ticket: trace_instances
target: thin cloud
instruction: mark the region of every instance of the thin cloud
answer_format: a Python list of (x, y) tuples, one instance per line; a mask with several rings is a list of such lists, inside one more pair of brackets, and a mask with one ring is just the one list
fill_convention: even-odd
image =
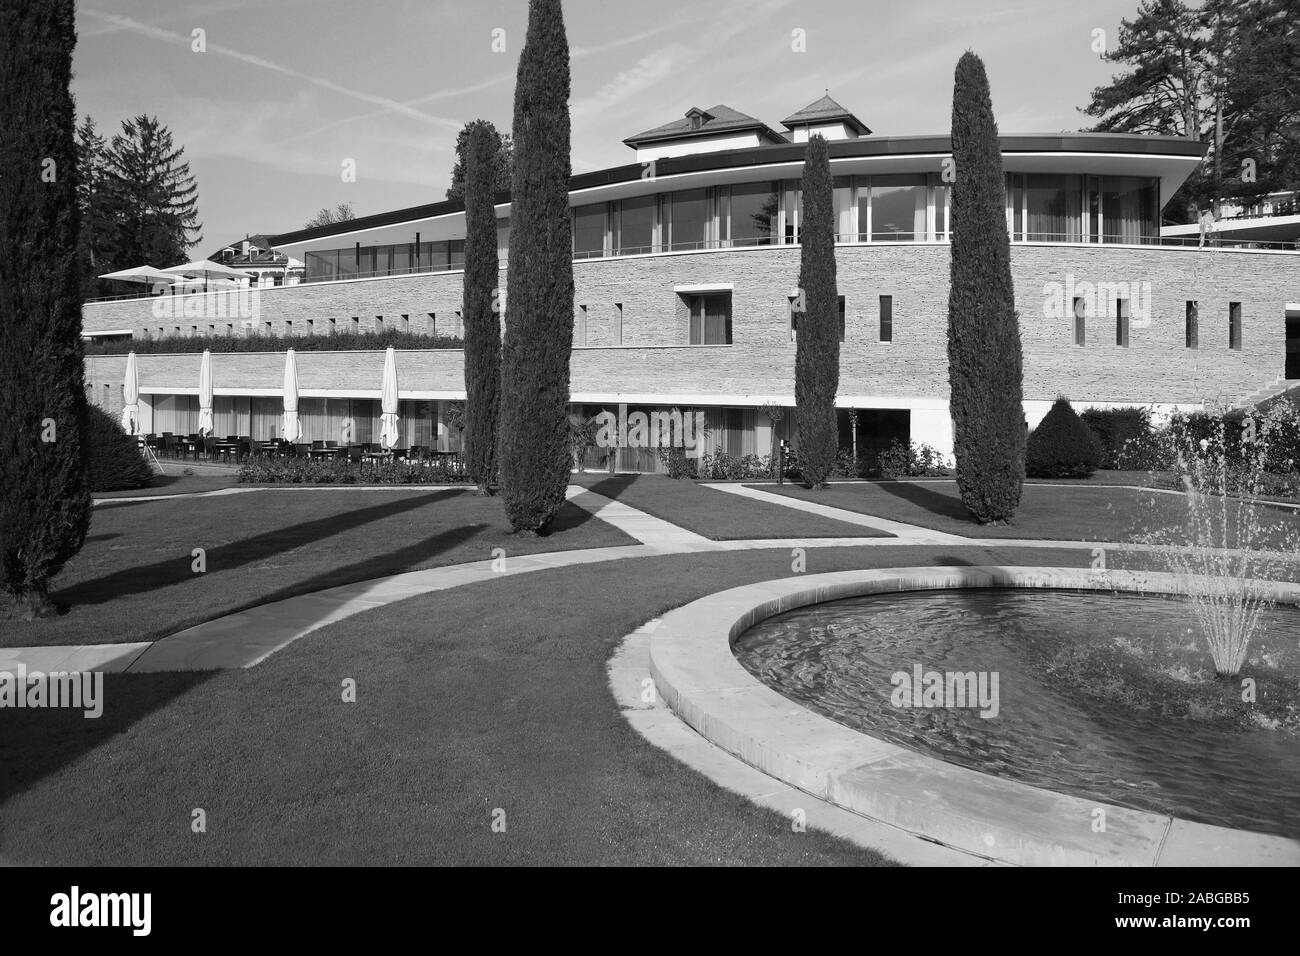
[[(451, 130), (459, 130), (460, 124), (448, 119), (428, 114), (390, 98), (351, 89), (326, 78), (313, 76), (260, 57), (215, 44), (208, 43), (206, 47), (207, 52), (231, 58), (244, 63), (307, 82), (322, 89), (364, 102), (382, 106), (389, 110), (419, 121)], [(82, 11), (85, 15), (102, 22), (114, 24), (141, 35), (171, 43), (190, 45), (192, 36), (177, 33), (124, 17), (88, 9)]]

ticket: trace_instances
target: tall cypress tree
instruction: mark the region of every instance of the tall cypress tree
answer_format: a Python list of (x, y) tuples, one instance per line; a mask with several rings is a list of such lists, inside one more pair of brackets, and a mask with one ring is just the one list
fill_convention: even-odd
[(568, 202), (568, 182), (570, 174), (569, 53), (560, 0), (530, 0), (528, 31), (518, 66), (513, 131), (512, 209), (506, 320), (502, 358), (502, 383), (499, 452), (501, 488), (509, 520), (516, 532), (543, 532), (564, 503), (570, 468), (568, 433), (569, 369), (573, 335), (574, 287), (572, 265), (572, 231)]
[(474, 126), (466, 139), (464, 153), (466, 230), (463, 309), (464, 325), (464, 369), (466, 392), (464, 447), (467, 467), (481, 494), (491, 494), (497, 471), (497, 429), (500, 399), (501, 345), (498, 286), (499, 266), (494, 199), (498, 145), (490, 124)]
[(82, 440), (86, 425), (81, 324), (81, 278), (78, 249), (77, 153), (74, 136), (75, 110), (69, 88), (75, 39), (74, 0), (0, 0), (0, 331), (0, 551), (0, 601), (7, 613), (29, 618), (52, 613), (48, 582), (83, 545), (90, 519), (90, 501)]
[(796, 304), (796, 372), (795, 393), (797, 413), (798, 461), (805, 486), (824, 488), (838, 452), (838, 428), (835, 407), (839, 376), (840, 344), (832, 177), (826, 140), (818, 134), (808, 140), (802, 183), (801, 263), (798, 300)]
[(1022, 395), (1022, 350), (1009, 261), (1009, 241), (1006, 226), (1004, 180), (998, 136), (985, 69), (980, 58), (968, 50), (956, 67), (952, 116), (952, 148), (955, 172), (951, 201), (952, 238), (948, 338), (950, 398), (958, 486), (965, 506), (980, 523), (1001, 523), (1012, 519), (1020, 501), (1024, 479), (1026, 434)]

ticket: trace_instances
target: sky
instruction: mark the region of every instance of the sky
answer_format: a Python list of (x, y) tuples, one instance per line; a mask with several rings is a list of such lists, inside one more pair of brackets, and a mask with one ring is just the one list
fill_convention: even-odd
[[(482, 117), (506, 131), (511, 123), (514, 75), (528, 20), (526, 0), (79, 0), (73, 90), (80, 115), (91, 114), (102, 132), (118, 131), (122, 120), (145, 112), (170, 127), (198, 181), (203, 256), (247, 234), (287, 232), (299, 228), (322, 207), (349, 201), (358, 216), (442, 200), (450, 178), (456, 133), (466, 121)], [(986, 61), (999, 128), (1005, 133), (1077, 131), (1090, 123), (1077, 109), (1117, 71), (1093, 50), (1096, 29), (1113, 45), (1121, 18), (1134, 16), (1135, 0), (683, 0), (564, 0), (566, 27), (572, 54), (572, 159), (575, 174), (635, 161), (623, 138), (681, 117), (690, 108), (725, 104), (780, 128), (779, 121), (828, 91), (880, 136), (947, 132), (953, 69), (962, 52), (971, 48)], [(351, 161), (356, 181), (345, 183), (342, 169)]]

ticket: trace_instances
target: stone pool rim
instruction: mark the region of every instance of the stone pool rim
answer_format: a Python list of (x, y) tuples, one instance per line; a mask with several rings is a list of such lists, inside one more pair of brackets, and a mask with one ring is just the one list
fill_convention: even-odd
[[(758, 622), (801, 607), (871, 594), (965, 588), (1024, 588), (1129, 592), (1154, 595), (1183, 595), (1176, 576), (1168, 573), (1052, 567), (962, 566), (860, 570), (775, 579), (717, 592), (665, 614), (650, 636), (650, 671), (660, 695), (674, 712), (710, 742), (778, 780), (859, 815), (991, 860), (1017, 865), (1248, 866), (1300, 866), (1300, 841), (1280, 836), (1216, 826), (1064, 794), (954, 765), (843, 726), (786, 698), (751, 675), (733, 655), (733, 641)], [(1278, 604), (1300, 606), (1300, 585), (1268, 581), (1267, 595)], [(1096, 810), (1104, 810), (1105, 832), (1095, 832)]]

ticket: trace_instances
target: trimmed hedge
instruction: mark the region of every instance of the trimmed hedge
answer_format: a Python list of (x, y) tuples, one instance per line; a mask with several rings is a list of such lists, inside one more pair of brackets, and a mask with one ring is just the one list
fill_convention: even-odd
[(352, 485), (422, 485), (471, 484), (469, 477), (454, 471), (445, 463), (436, 462), (425, 465), (389, 461), (356, 463), (340, 460), (316, 460), (305, 458), (282, 458), (258, 456), (247, 460), (238, 471), (237, 482), (249, 484), (329, 484)]
[(283, 352), (290, 348), (298, 352), (313, 351), (381, 351), (390, 346), (400, 350), (424, 350), (463, 349), (464, 341), (457, 338), (388, 330), (375, 333), (346, 333), (327, 335), (284, 336), (280, 335), (189, 337), (172, 337), (161, 339), (139, 339), (85, 344), (85, 355), (123, 355), (133, 351), (137, 354), (177, 354), (200, 353), (206, 350), (215, 353)]
[(90, 405), (88, 409), (87, 426), (84, 436), (86, 448), (89, 484), (92, 492), (116, 491), (141, 488), (151, 484), (152, 470), (140, 453), (136, 439), (126, 433), (115, 418), (98, 406)]
[(1075, 412), (1066, 398), (1058, 398), (1045, 418), (1029, 436), (1026, 447), (1026, 474), (1035, 478), (1089, 478), (1104, 459), (1105, 451), (1102, 442)]
[(1085, 410), (1080, 416), (1101, 442), (1104, 450), (1101, 468), (1119, 470), (1164, 470), (1170, 465), (1167, 444), (1151, 422), (1150, 409), (1142, 407)]

